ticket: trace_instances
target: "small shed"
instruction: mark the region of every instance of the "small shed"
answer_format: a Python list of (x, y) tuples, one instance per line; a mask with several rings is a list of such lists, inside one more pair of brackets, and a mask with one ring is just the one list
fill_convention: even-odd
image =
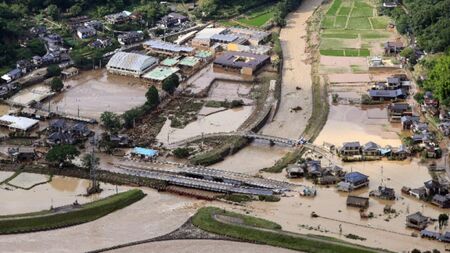
[(368, 208), (369, 204), (369, 198), (364, 197), (354, 196), (349, 195), (347, 198), (347, 206), (355, 207), (364, 209)]
[(64, 79), (69, 78), (79, 74), (79, 70), (78, 69), (74, 67), (70, 67), (70, 68), (63, 70), (61, 73)]

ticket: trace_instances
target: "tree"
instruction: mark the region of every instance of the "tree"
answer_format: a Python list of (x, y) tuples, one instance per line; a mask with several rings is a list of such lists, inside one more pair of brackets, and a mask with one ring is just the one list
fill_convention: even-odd
[(424, 83), (424, 88), (433, 92), (433, 95), (437, 97), (442, 104), (449, 105), (450, 103), (450, 55), (445, 55), (439, 57), (430, 64), (431, 68), (428, 74), (428, 79)]
[(76, 4), (74, 5), (69, 8), (69, 12), (72, 16), (76, 16), (80, 14), (82, 11), (82, 7), (78, 4)]
[(56, 78), (53, 78), (50, 84), (51, 91), (56, 92), (60, 92), (64, 87), (64, 85), (62, 81), (59, 77), (54, 77)]
[(39, 39), (35, 38), (36, 39), (31, 39), (27, 44), (27, 49), (28, 47), (33, 55), (37, 55), (41, 56), (45, 54), (46, 52), (45, 46), (43, 42)]
[(441, 229), (443, 226), (447, 224), (449, 217), (447, 214), (443, 213), (444, 214), (440, 214), (438, 217), (439, 228)]
[(99, 158), (90, 154), (86, 154), (82, 157), (81, 161), (82, 163), (82, 167), (89, 170), (90, 169), (95, 166), (98, 166), (99, 164)]
[(61, 72), (61, 68), (58, 65), (54, 64), (47, 67), (47, 77), (49, 77), (60, 76)]
[(115, 133), (119, 131), (121, 127), (120, 117), (116, 114), (112, 112), (111, 112), (106, 111), (102, 113), (100, 119), (104, 127), (110, 132)]
[(151, 86), (148, 90), (145, 95), (147, 99), (146, 104), (146, 105), (150, 107), (150, 109), (155, 109), (153, 108), (157, 107), (160, 102), (159, 94), (158, 91), (155, 86)]
[(218, 5), (217, 0), (199, 0), (198, 3), (198, 7), (203, 14), (203, 16), (208, 16), (212, 15), (217, 11), (218, 7)]
[(183, 148), (178, 148), (173, 151), (174, 156), (178, 158), (185, 158), (189, 157), (190, 153), (190, 152), (188, 148), (181, 147)]
[(122, 117), (124, 121), (124, 127), (126, 128), (130, 128), (134, 127), (135, 121), (138, 118), (143, 115), (143, 111), (140, 107), (136, 107), (126, 111), (122, 116)]
[(172, 74), (172, 75), (165, 79), (162, 84), (162, 89), (169, 93), (169, 94), (173, 94), (173, 93), (179, 85), (179, 79), (178, 75), (174, 74)]
[(49, 151), (46, 156), (46, 160), (49, 162), (60, 165), (60, 167), (62, 166), (66, 163), (71, 163), (69, 162), (81, 153), (76, 149), (76, 147), (72, 145), (65, 144), (63, 145), (59, 145), (52, 147)]
[(59, 16), (59, 10), (57, 6), (54, 4), (49, 5), (46, 9), (46, 12), (48, 16), (52, 18), (54, 20), (58, 20)]

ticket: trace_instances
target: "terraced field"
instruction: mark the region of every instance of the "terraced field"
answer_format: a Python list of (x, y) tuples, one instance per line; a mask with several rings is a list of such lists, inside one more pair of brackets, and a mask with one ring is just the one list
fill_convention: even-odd
[(322, 20), (321, 25), (322, 30), (321, 37), (322, 37), (320, 51), (322, 55), (333, 56), (353, 56), (366, 57), (374, 54), (372, 47), (380, 45), (385, 39), (389, 38), (390, 34), (387, 30), (390, 19), (383, 16), (378, 16), (375, 5), (369, 0), (334, 0), (330, 6)]

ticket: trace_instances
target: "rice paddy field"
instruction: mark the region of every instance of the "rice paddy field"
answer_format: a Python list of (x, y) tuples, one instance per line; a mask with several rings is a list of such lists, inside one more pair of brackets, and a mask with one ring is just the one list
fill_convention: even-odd
[(223, 25), (228, 26), (243, 26), (248, 27), (259, 28), (263, 26), (271, 20), (274, 16), (274, 8), (271, 6), (263, 6), (252, 10), (248, 12), (243, 16), (237, 19), (231, 20), (226, 20), (219, 22)]
[(390, 21), (388, 17), (378, 15), (376, 8), (376, 3), (370, 0), (334, 0), (326, 12), (321, 22), (321, 39), (320, 54), (328, 56), (335, 56), (366, 57), (372, 55), (377, 54), (379, 50), (373, 50), (373, 47), (379, 47), (385, 40), (391, 36), (391, 32), (386, 30)]

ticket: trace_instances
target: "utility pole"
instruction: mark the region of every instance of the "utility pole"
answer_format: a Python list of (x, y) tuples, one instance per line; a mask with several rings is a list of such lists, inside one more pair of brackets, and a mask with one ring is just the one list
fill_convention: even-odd
[(92, 194), (101, 192), (101, 189), (99, 183), (97, 182), (96, 167), (97, 167), (95, 153), (95, 148), (97, 144), (96, 134), (95, 136), (94, 134), (92, 144), (93, 145), (90, 158), (90, 176), (92, 183), (91, 187), (88, 190), (88, 194)]

